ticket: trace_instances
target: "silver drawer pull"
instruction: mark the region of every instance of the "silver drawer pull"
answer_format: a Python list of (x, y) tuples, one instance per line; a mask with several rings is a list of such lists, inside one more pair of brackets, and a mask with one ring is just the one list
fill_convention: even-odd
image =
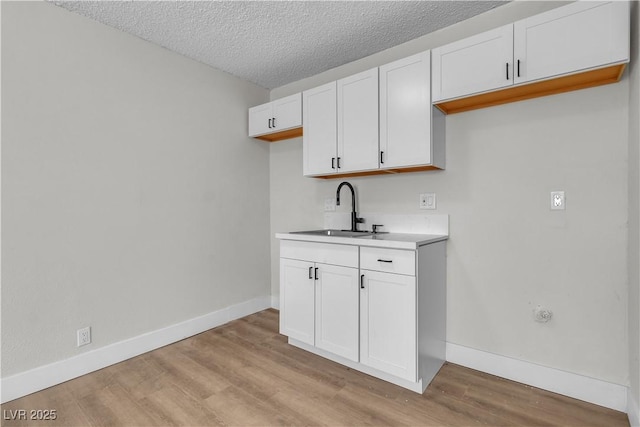
[(391, 260), (379, 259), (376, 261), (381, 262), (388, 263), (392, 263), (393, 261)]

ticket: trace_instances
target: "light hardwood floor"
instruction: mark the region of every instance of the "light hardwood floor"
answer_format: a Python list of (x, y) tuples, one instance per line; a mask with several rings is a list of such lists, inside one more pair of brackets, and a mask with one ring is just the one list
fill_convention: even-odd
[(296, 425), (477, 426), (629, 426), (625, 414), (451, 364), (446, 363), (422, 396), (342, 366), (288, 345), (285, 337), (278, 334), (278, 311), (266, 310), (179, 342), (48, 389), (2, 405), (3, 418), (10, 418), (11, 411), (20, 410), (56, 409), (57, 417), (54, 421), (3, 420), (3, 426), (123, 426)]

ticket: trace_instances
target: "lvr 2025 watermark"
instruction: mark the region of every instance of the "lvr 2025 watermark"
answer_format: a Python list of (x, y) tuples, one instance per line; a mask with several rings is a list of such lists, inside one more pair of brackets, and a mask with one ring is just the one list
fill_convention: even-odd
[(34, 410), (17, 409), (13, 410), (3, 410), (3, 420), (42, 420), (44, 421), (49, 420), (53, 420), (57, 419), (57, 410), (53, 409), (46, 409), (44, 410), (40, 409)]

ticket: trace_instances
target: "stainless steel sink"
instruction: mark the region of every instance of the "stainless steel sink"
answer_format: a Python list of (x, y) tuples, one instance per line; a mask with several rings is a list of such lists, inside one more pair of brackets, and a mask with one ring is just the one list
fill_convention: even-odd
[(325, 229), (322, 230), (317, 230), (301, 231), (291, 232), (291, 234), (301, 234), (321, 236), (346, 237), (360, 237), (372, 235), (372, 231), (357, 231), (345, 230)]

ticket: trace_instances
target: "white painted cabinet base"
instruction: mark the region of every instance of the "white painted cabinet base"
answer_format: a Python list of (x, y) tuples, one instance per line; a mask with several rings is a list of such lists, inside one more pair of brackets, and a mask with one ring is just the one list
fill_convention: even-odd
[[(417, 393), (422, 394), (430, 382), (433, 377), (426, 381), (419, 379), (415, 382), (408, 381), (382, 371), (367, 366), (310, 345), (292, 338), (288, 338), (288, 343), (292, 345), (343, 365), (353, 369), (402, 387)], [(435, 370), (436, 374), (445, 361), (440, 361), (438, 368)]]
[(446, 241), (438, 241), (420, 246), (415, 249), (377, 248), (359, 244), (355, 241), (351, 244), (330, 244), (317, 242), (282, 240), (280, 248), (281, 264), (280, 333), (287, 336), (290, 344), (370, 375), (422, 394), (444, 363), (446, 348)]

